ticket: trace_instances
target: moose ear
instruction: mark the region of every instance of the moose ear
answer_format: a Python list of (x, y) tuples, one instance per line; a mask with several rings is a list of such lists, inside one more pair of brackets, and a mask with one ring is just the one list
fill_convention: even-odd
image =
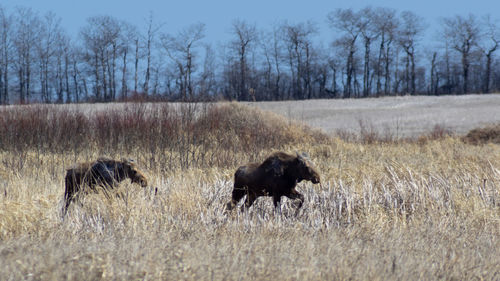
[(296, 152), (297, 158), (302, 159), (308, 159), (310, 158), (308, 154), (305, 152), (300, 152), (302, 153)]
[(130, 159), (122, 158), (122, 162), (126, 164), (134, 164), (135, 162), (133, 159), (129, 158)]
[(300, 163), (305, 164), (306, 162), (308, 157), (307, 154), (304, 153), (300, 153), (300, 154), (297, 152), (296, 151), (297, 159), (299, 162)]

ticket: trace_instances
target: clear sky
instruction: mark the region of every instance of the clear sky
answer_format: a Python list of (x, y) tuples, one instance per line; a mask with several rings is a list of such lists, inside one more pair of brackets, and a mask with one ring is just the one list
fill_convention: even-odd
[(489, 14), (494, 18), (500, 18), (497, 14), (500, 9), (500, 0), (380, 0), (376, 1), (360, 0), (332, 0), (328, 1), (312, 0), (254, 0), (248, 1), (232, 0), (85, 0), (1, 0), (0, 5), (12, 12), (15, 6), (30, 7), (41, 15), (51, 10), (62, 19), (62, 23), (66, 31), (72, 36), (76, 36), (80, 28), (84, 26), (88, 17), (99, 15), (109, 15), (129, 22), (141, 28), (146, 27), (146, 21), (151, 11), (156, 22), (161, 22), (165, 24), (164, 31), (174, 34), (182, 28), (194, 23), (201, 22), (206, 24), (206, 41), (211, 43), (224, 42), (231, 38), (230, 32), (231, 22), (238, 18), (255, 24), (260, 28), (270, 29), (271, 24), (286, 20), (292, 23), (313, 20), (320, 26), (321, 41), (326, 42), (332, 41), (328, 35), (330, 31), (326, 23), (326, 15), (337, 8), (351, 8), (358, 10), (367, 6), (392, 8), (398, 11), (409, 10), (425, 18), (428, 26), (426, 33), (428, 39), (439, 27), (439, 18), (457, 15), (467, 15), (471, 13), (478, 16)]

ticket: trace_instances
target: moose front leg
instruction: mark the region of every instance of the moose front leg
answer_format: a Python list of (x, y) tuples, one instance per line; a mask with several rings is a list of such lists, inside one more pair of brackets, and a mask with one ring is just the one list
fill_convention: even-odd
[(248, 210), (253, 204), (259, 195), (254, 192), (248, 192), (245, 202), (242, 206), (241, 209), (242, 213), (246, 208)]
[(276, 211), (280, 214), (281, 214), (281, 203), (280, 205), (281, 198), (281, 194), (274, 194), (273, 197), (273, 203)]
[(293, 199), (299, 199), (300, 202), (299, 203), (296, 210), (296, 214), (298, 214), (299, 211), (303, 204), (304, 200), (304, 196), (297, 191), (298, 190), (292, 189), (290, 193), (286, 195), (288, 198)]

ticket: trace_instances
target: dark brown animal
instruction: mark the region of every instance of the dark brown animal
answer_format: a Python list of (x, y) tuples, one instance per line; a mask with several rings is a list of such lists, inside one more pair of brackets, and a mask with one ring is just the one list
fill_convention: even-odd
[(81, 191), (84, 187), (88, 187), (94, 191), (96, 186), (100, 186), (112, 189), (120, 182), (127, 178), (130, 178), (132, 183), (140, 184), (143, 188), (147, 186), (147, 179), (136, 167), (134, 163), (128, 160), (117, 161), (109, 158), (100, 158), (96, 161), (87, 163), (83, 163), (73, 168), (68, 169), (65, 178), (65, 204), (63, 214), (66, 214), (69, 206), (79, 191)]
[(279, 209), (281, 197), (285, 196), (291, 199), (299, 199), (300, 201), (297, 211), (301, 208), (305, 197), (295, 189), (296, 185), (303, 180), (308, 180), (315, 184), (320, 183), (320, 175), (311, 162), (303, 155), (293, 155), (282, 152), (277, 152), (272, 154), (262, 163), (252, 163), (239, 167), (235, 173), (234, 180), (234, 187), (232, 193), (232, 199), (227, 205), (228, 210), (233, 209), (244, 196), (247, 195), (245, 203), (242, 207), (242, 210), (251, 206), (258, 197), (263, 196), (272, 196), (275, 208)]

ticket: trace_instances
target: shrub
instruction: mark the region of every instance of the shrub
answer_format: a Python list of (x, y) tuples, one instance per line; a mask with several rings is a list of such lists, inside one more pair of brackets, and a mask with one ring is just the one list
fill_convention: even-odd
[(500, 124), (496, 124), (498, 125), (494, 125), (481, 128), (477, 128), (470, 131), (468, 133), (463, 139), (464, 142), (472, 144), (476, 144), (493, 143), (500, 144)]

